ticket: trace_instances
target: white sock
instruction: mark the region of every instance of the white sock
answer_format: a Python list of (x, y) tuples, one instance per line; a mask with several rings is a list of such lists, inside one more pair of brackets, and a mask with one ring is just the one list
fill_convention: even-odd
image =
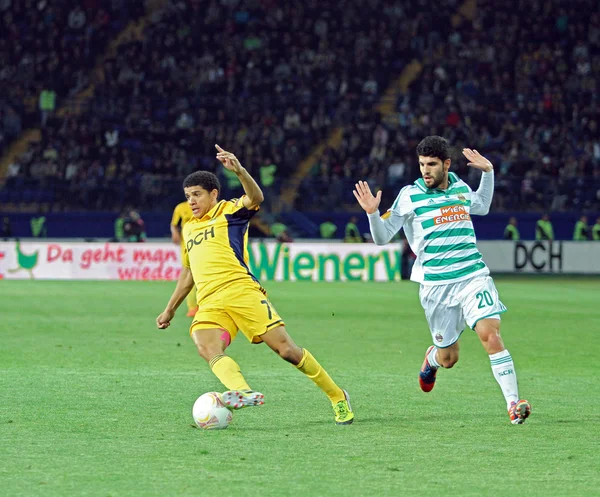
[(431, 367), (437, 368), (441, 367), (439, 363), (438, 363), (436, 359), (437, 347), (433, 347), (435, 348), (432, 348), (427, 357), (427, 359)]
[(506, 348), (504, 351), (489, 355), (492, 369), (494, 376), (500, 387), (507, 403), (507, 409), (509, 409), (511, 402), (517, 402), (519, 399), (516, 373), (512, 357)]

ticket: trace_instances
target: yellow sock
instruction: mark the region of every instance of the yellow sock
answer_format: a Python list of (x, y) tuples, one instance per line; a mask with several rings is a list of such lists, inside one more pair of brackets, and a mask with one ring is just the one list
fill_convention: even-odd
[(303, 348), (303, 356), (300, 362), (296, 367), (313, 381), (328, 397), (333, 404), (345, 399), (343, 391), (336, 384), (309, 351)]
[(189, 310), (194, 309), (199, 306), (198, 305), (196, 299), (196, 290), (197, 289), (193, 288), (186, 298), (186, 302), (188, 309)]
[(242, 374), (238, 365), (233, 359), (228, 356), (223, 354), (213, 357), (209, 363), (212, 371), (226, 388), (230, 390), (251, 390)]

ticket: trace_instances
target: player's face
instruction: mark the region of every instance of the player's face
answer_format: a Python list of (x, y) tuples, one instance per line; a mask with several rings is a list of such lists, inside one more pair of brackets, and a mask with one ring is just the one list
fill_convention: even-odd
[(440, 158), (434, 157), (419, 156), (419, 164), (422, 177), (427, 187), (431, 189), (441, 186), (447, 185), (447, 176), (451, 161), (450, 159), (443, 161)]
[(217, 204), (218, 191), (215, 189), (210, 192), (199, 186), (193, 186), (191, 187), (185, 187), (184, 190), (185, 196), (191, 208), (195, 218), (201, 218)]

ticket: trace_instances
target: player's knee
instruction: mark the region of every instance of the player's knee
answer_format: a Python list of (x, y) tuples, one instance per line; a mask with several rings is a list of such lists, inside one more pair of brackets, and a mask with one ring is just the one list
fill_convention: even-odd
[(216, 344), (206, 343), (198, 343), (196, 344), (199, 355), (208, 362), (217, 355), (222, 354), (222, 350)]
[(493, 354), (501, 351), (505, 349), (503, 341), (499, 334), (492, 334), (488, 336), (487, 341), (483, 342), (484, 347), (489, 354)]

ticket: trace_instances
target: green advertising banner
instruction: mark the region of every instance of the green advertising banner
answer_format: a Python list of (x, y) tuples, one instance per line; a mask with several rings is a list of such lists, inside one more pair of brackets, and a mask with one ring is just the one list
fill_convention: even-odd
[(253, 243), (249, 244), (249, 266), (253, 274), (261, 281), (400, 281), (400, 246), (395, 243), (382, 248), (372, 244), (316, 243), (270, 244)]

